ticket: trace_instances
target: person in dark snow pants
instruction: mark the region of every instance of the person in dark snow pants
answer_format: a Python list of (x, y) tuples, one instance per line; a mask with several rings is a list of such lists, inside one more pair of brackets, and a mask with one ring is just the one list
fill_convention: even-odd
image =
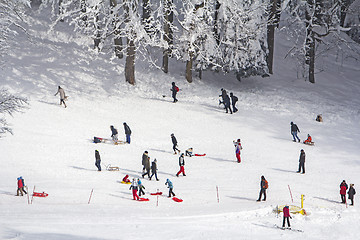
[(180, 173), (183, 173), (183, 176), (187, 176), (185, 174), (184, 166), (185, 164), (184, 157), (184, 153), (182, 153), (179, 158), (179, 163), (180, 169), (178, 173), (175, 175), (178, 177)]
[(289, 218), (293, 218), (290, 215), (289, 206), (286, 205), (283, 209), (283, 223), (282, 227), (285, 228), (285, 221), (287, 221), (288, 226), (290, 229), (290, 222)]
[(299, 160), (299, 168), (297, 172), (300, 173), (301, 171), (302, 168), (302, 174), (305, 174), (305, 152), (302, 148), (301, 150)]
[(100, 155), (98, 150), (95, 150), (95, 158), (96, 162), (95, 160), (95, 165), (98, 169), (98, 171), (101, 171), (101, 160)]
[(115, 144), (118, 140), (118, 133), (117, 128), (116, 130), (112, 124), (110, 127), (112, 134), (111, 136), (113, 141), (114, 141)]
[(224, 102), (226, 113), (228, 113), (228, 109), (232, 115), (232, 113), (233, 113), (230, 106), (230, 100), (229, 96), (225, 93)]
[(177, 143), (178, 143), (176, 138), (172, 132), (171, 137), (171, 139), (173, 144), (173, 148), (174, 154), (177, 154), (177, 152), (180, 153), (180, 151), (177, 147)]
[(168, 179), (167, 178), (165, 185), (168, 185), (169, 191), (169, 196), (167, 197), (175, 196), (175, 193), (173, 191), (173, 186), (172, 182)]
[(24, 193), (23, 190), (23, 186), (24, 188), (23, 182), (21, 177), (20, 177), (18, 178), (17, 179), (17, 183), (18, 187), (17, 190), (17, 195), (18, 197), (20, 193), (22, 197)]
[(150, 158), (147, 153), (146, 151), (143, 155), (143, 162), (142, 162), (145, 169), (145, 171), (142, 175), (143, 179), (145, 175), (148, 175), (149, 180), (150, 178)]
[(155, 158), (151, 165), (152, 176), (151, 174), (150, 179), (151, 181), (151, 179), (155, 174), (156, 181), (160, 181), (159, 180), (157, 176), (157, 161)]
[(354, 188), (354, 184), (350, 184), (350, 187), (348, 191), (348, 199), (352, 200), (351, 201), (351, 204), (349, 205), (354, 205), (354, 196), (356, 193), (355, 189)]
[(340, 192), (342, 203), (346, 203), (346, 192), (348, 188), (348, 186), (346, 182), (345, 181), (344, 179), (340, 185)]
[(145, 193), (143, 189), (145, 189), (145, 188), (142, 184), (141, 180), (139, 179), (137, 180), (139, 191), (139, 198), (141, 195), (145, 195)]
[(221, 89), (221, 95), (220, 93), (219, 98), (220, 96), (222, 101), (219, 100), (219, 105), (223, 104), (224, 106), (224, 110), (225, 108), (225, 103), (224, 102), (226, 94), (226, 90), (222, 88)]
[(130, 143), (130, 139), (131, 133), (132, 133), (130, 128), (125, 121), (123, 124), (125, 132), (126, 137), (126, 141), (129, 145)]
[(60, 94), (60, 104), (61, 106), (63, 102), (65, 108), (67, 107), (65, 101), (66, 97), (67, 98), (63, 89), (59, 86), (58, 85), (58, 90), (56, 94), (55, 93), (55, 97), (57, 94)]
[(300, 141), (300, 139), (297, 135), (298, 131), (300, 134), (300, 131), (297, 125), (292, 122), (290, 123), (291, 125), (291, 133), (293, 137), (293, 141), (296, 142), (296, 138), (295, 140), (296, 137), (299, 143)]
[(263, 201), (266, 201), (266, 190), (267, 186), (265, 177), (263, 176), (261, 176), (260, 188), (261, 188), (260, 190), (259, 197), (257, 201), (261, 201), (261, 198), (263, 194), (264, 196)]
[(238, 110), (235, 105), (238, 100), (239, 99), (235, 96), (234, 96), (232, 92), (230, 92), (230, 96), (231, 102), (233, 109), (233, 113), (237, 112)]
[(172, 82), (172, 88), (170, 89), (172, 93), (173, 101), (173, 103), (176, 103), (178, 101), (176, 97), (177, 93), (179, 90), (179, 89), (175, 84), (175, 82)]
[(138, 185), (136, 179), (134, 178), (131, 185), (129, 189), (130, 191), (132, 188), (133, 200), (139, 200), (139, 197), (137, 193), (138, 191)]
[(192, 157), (193, 155), (193, 148), (188, 148), (185, 152), (185, 156), (187, 156)]

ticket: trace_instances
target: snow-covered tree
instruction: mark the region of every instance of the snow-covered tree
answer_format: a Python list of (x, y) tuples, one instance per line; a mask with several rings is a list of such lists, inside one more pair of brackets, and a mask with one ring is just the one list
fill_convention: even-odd
[(26, 98), (16, 96), (10, 93), (8, 90), (4, 89), (0, 89), (0, 113), (3, 117), (0, 117), (0, 136), (5, 133), (8, 132), (12, 134), (13, 133), (11, 128), (9, 127), (5, 118), (6, 113), (7, 114), (12, 116), (13, 113), (20, 112), (28, 103)]
[(344, 18), (344, 27), (350, 28), (350, 30), (348, 32), (349, 35), (355, 42), (360, 43), (360, 0), (355, 0), (349, 7), (345, 9), (346, 12), (346, 16)]

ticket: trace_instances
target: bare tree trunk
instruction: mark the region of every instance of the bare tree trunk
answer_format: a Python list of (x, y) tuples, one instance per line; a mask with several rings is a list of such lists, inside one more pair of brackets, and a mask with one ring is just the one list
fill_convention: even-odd
[[(114, 37), (115, 55), (120, 59), (124, 58), (123, 57), (123, 51), (122, 53), (123, 48), (122, 39), (120, 36), (120, 30), (118, 25), (119, 21), (118, 18), (118, 14), (116, 14), (116, 17), (113, 23), (114, 29), (114, 33), (115, 37)], [(117, 1), (115, 0), (110, 0), (110, 4), (111, 8), (113, 8), (117, 6)]]
[(142, 20), (145, 27), (145, 30), (149, 33), (151, 32), (150, 19), (151, 12), (150, 5), (150, 1), (148, 0), (143, 0), (143, 7)]
[(135, 56), (136, 52), (135, 48), (134, 41), (130, 39), (128, 39), (127, 42), (127, 52), (125, 68), (125, 76), (126, 82), (127, 82), (133, 85), (135, 84)]
[(220, 45), (220, 36), (218, 22), (218, 18), (219, 10), (221, 5), (218, 0), (217, 2), (216, 0), (215, 6), (214, 23), (214, 33), (215, 39), (217, 43), (217, 45)]
[(314, 83), (315, 83), (315, 42), (314, 33), (312, 33), (312, 37), (311, 35), (312, 40), (309, 45), (310, 49), (309, 47), (309, 82)]
[(267, 58), (267, 63), (268, 69), (270, 74), (273, 74), (273, 67), (274, 47), (275, 27), (278, 27), (280, 19), (281, 5), (281, 0), (270, 0), (269, 11), (268, 23), (267, 28), (267, 38), (268, 48), (269, 52)]
[(168, 73), (168, 67), (169, 59), (168, 59), (171, 52), (170, 46), (173, 44), (173, 33), (171, 27), (172, 22), (173, 24), (173, 12), (171, 11), (171, 7), (173, 4), (173, 0), (164, 0), (164, 15), (165, 19), (164, 26), (164, 40), (166, 40), (168, 42), (169, 48), (165, 49), (163, 53), (163, 60), (162, 69), (164, 73)]
[(190, 83), (192, 83), (192, 71), (193, 59), (193, 55), (191, 52), (189, 55), (189, 60), (186, 61), (186, 80)]

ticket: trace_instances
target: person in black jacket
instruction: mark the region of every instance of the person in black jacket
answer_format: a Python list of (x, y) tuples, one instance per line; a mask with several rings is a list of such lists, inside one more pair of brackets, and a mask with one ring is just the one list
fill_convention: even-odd
[(238, 110), (235, 105), (238, 100), (238, 98), (236, 96), (235, 97), (231, 91), (230, 95), (232, 107), (233, 107), (233, 111), (234, 113), (238, 111)]
[(175, 103), (178, 101), (176, 97), (177, 93), (179, 90), (179, 89), (175, 84), (175, 82), (172, 82), (172, 88), (170, 89), (172, 93), (172, 96), (174, 100), (172, 101)]
[(117, 128), (116, 130), (112, 124), (110, 127), (112, 134), (111, 136), (113, 141), (115, 142), (113, 143), (117, 143), (118, 139), (118, 133)]
[(145, 175), (148, 175), (149, 180), (150, 178), (150, 156), (149, 158), (148, 153), (149, 152), (145, 151), (142, 157), (142, 164), (144, 167), (143, 171), (144, 169), (146, 170), (142, 175), (143, 179)]
[(157, 176), (157, 161), (155, 158), (151, 165), (151, 167), (152, 175), (151, 175), (149, 180), (151, 180), (151, 179), (155, 174), (156, 181), (160, 181), (159, 180)]
[(177, 152), (180, 153), (180, 151), (177, 147), (177, 140), (173, 133), (172, 132), (171, 137), (173, 145), (174, 154), (177, 154)]
[(125, 132), (126, 137), (126, 141), (129, 145), (130, 143), (130, 137), (131, 133), (132, 133), (130, 128), (125, 121), (123, 124)]
[(224, 102), (226, 94), (226, 90), (222, 88), (221, 89), (221, 95), (218, 96), (221, 97), (222, 101), (220, 99), (219, 101), (219, 105), (223, 104), (225, 109), (225, 103)]
[(96, 160), (95, 165), (98, 169), (98, 171), (101, 171), (101, 163), (100, 165), (101, 162), (100, 155), (98, 150), (95, 150), (95, 158)]
[(351, 204), (349, 205), (354, 205), (354, 196), (356, 193), (355, 189), (354, 188), (354, 184), (350, 184), (350, 187), (348, 191), (348, 197), (351, 201)]
[(299, 168), (297, 172), (300, 173), (301, 171), (302, 168), (302, 174), (305, 174), (305, 152), (302, 148), (301, 150), (299, 160)]
[(297, 132), (301, 132), (300, 131), (297, 125), (292, 122), (290, 123), (291, 125), (291, 133), (293, 137), (293, 141), (296, 142), (295, 136), (298, 140), (299, 143), (300, 141), (300, 140), (298, 136), (297, 137)]
[(227, 114), (229, 109), (230, 111), (231, 115), (233, 113), (230, 106), (230, 99), (228, 95), (226, 94), (226, 90), (225, 93), (224, 101), (225, 109)]
[(178, 177), (180, 173), (183, 173), (183, 176), (187, 176), (185, 174), (184, 166), (185, 164), (184, 157), (184, 153), (182, 153), (179, 158), (179, 163), (180, 169), (178, 173), (175, 175)]
[(266, 201), (266, 196), (267, 182), (264, 176), (261, 176), (261, 178), (260, 187), (261, 187), (258, 200), (256, 201), (261, 201), (261, 198), (263, 194), (264, 196), (263, 201)]

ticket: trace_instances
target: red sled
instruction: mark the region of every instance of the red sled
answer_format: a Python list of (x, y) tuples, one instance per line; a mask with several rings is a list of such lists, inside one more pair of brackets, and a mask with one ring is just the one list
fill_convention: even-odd
[(183, 202), (183, 200), (176, 197), (173, 197), (172, 200), (174, 200), (176, 202)]
[(194, 154), (194, 156), (206, 156), (206, 154)]
[(48, 195), (48, 194), (44, 192), (40, 193), (36, 192), (33, 192), (33, 196), (36, 197), (47, 197)]
[(147, 198), (139, 198), (138, 202), (139, 201), (149, 201), (149, 199)]
[(162, 195), (162, 192), (157, 192), (155, 193), (151, 193), (151, 195)]

